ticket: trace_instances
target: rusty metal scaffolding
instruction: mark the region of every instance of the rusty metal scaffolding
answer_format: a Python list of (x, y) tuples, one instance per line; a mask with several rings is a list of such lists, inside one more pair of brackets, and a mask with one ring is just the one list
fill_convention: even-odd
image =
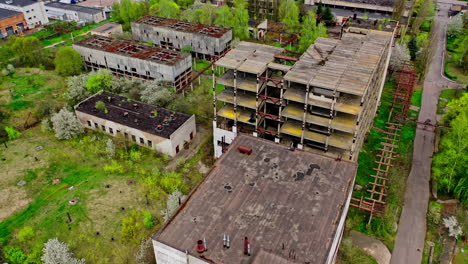
[(396, 157), (398, 153), (394, 151), (398, 146), (400, 134), (404, 120), (406, 120), (411, 104), (411, 99), (416, 79), (416, 73), (413, 64), (408, 63), (404, 63), (403, 67), (398, 72), (398, 79), (397, 86), (394, 92), (388, 121), (385, 128), (378, 131), (386, 134), (376, 155), (378, 158), (375, 169), (374, 167), (375, 174), (371, 175), (374, 179), (369, 183), (372, 187), (366, 191), (370, 193), (370, 197), (352, 198), (350, 202), (350, 206), (369, 212), (370, 214), (369, 223), (373, 216), (380, 216), (384, 213), (386, 192), (388, 180), (388, 175), (393, 161)]

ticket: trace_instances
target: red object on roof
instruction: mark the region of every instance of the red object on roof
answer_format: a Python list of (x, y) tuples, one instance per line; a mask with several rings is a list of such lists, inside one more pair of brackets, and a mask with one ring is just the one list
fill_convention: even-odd
[(274, 57), (278, 59), (283, 59), (293, 61), (299, 61), (299, 59), (294, 57), (285, 56), (283, 55), (275, 55)]
[(250, 148), (245, 147), (241, 146), (238, 146), (238, 148), (239, 152), (250, 155), (251, 154), (253, 150)]

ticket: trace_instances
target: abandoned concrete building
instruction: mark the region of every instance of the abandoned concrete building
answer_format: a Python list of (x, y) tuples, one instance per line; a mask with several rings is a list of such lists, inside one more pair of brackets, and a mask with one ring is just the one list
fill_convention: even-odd
[[(342, 17), (354, 17), (361, 18), (366, 17), (370, 19), (392, 19), (392, 14), (393, 16), (395, 2), (400, 0), (328, 0), (305, 0), (304, 4), (307, 9), (311, 9), (320, 3), (325, 7), (329, 7), (338, 20), (342, 20)], [(406, 23), (411, 7), (412, 1), (408, 0), (405, 0), (405, 7), (402, 14), (402, 19), (400, 22)]]
[(139, 78), (150, 80), (164, 80), (173, 83), (174, 87), (177, 92), (181, 91), (190, 83), (192, 71), (192, 62), (190, 54), (140, 44), (136, 42), (124, 40), (119, 40), (97, 35), (93, 35), (85, 39), (74, 43), (72, 47), (79, 52), (85, 62), (86, 67), (92, 70), (105, 69), (109, 69), (114, 75), (121, 76)]
[[(249, 17), (253, 18), (262, 19), (268, 19), (276, 21), (279, 21), (279, 8), (281, 4), (282, 0), (247, 0), (248, 4)], [(233, 7), (234, 0), (212, 0), (211, 3), (218, 5), (226, 4)]]
[(376, 113), (385, 80), (395, 27), (388, 31), (381, 31), (349, 27), (340, 39), (319, 38), (299, 57), (282, 48), (247, 42), (242, 42), (237, 48), (232, 50), (214, 64), (214, 71), (225, 72), (220, 78), (213, 75), (214, 107), (214, 140), (215, 156), (220, 157), (226, 148), (239, 133), (246, 133), (265, 138), (296, 148), (323, 153), (339, 159), (356, 160), (363, 141)]
[(153, 243), (157, 264), (166, 264), (253, 263), (257, 264), (274, 263), (312, 263), (316, 264), (333, 263), (341, 240), (357, 167), (356, 163), (348, 161), (339, 161), (321, 154), (301, 151), (290, 151), (288, 147), (248, 135), (239, 135), (221, 158), (216, 162), (211, 171), (193, 191), (174, 215), (153, 238)]
[(85, 128), (97, 130), (101, 130), (113, 136), (122, 136), (127, 140), (139, 145), (156, 150), (167, 155), (174, 156), (185, 147), (187, 147), (189, 143), (194, 137), (196, 133), (196, 129), (195, 116), (181, 113), (177, 113), (157, 106), (147, 104), (106, 92), (102, 91), (86, 99), (75, 106), (75, 112), (79, 120)]
[(221, 56), (229, 49), (229, 45), (232, 39), (232, 30), (230, 29), (193, 23), (181, 20), (172, 19), (150, 16), (145, 16), (132, 23), (132, 30), (133, 38), (138, 41), (150, 41), (155, 45), (164, 48), (177, 50), (181, 50), (186, 46), (190, 46), (192, 51), (192, 55), (198, 58), (209, 60), (213, 57)]

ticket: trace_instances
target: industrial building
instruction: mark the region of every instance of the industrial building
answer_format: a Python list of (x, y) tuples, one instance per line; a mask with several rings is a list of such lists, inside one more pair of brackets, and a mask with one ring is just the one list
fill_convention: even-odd
[(3, 39), (8, 37), (9, 36), (18, 34), (25, 30), (26, 25), (27, 25), (23, 14), (22, 13), (17, 11), (0, 8), (0, 39)]
[(248, 263), (262, 264), (269, 263), (305, 263), (324, 264), (334, 263), (343, 231), (357, 167), (356, 163), (348, 161), (339, 161), (321, 154), (301, 151), (291, 151), (288, 147), (266, 140), (247, 135), (238, 135), (226, 152), (215, 164), (210, 172), (191, 193), (172, 218), (153, 237), (153, 243), (157, 264), (177, 264)]
[(106, 19), (105, 12), (101, 9), (90, 7), (81, 6), (77, 5), (58, 2), (52, 2), (45, 4), (46, 12), (49, 18), (57, 19), (65, 21), (72, 21), (90, 23), (98, 23)]
[(110, 70), (114, 74), (120, 76), (146, 79), (149, 80), (164, 80), (173, 83), (174, 87), (177, 92), (182, 91), (191, 82), (192, 63), (190, 54), (175, 51), (161, 48), (148, 46), (131, 41), (114, 39), (98, 35), (91, 35), (90, 37), (74, 43), (72, 47), (79, 52), (85, 62), (86, 67), (91, 70), (106, 69)]
[[(306, 8), (311, 9), (321, 3), (324, 8), (329, 7), (334, 15), (335, 15), (340, 22), (343, 17), (350, 17), (361, 18), (366, 17), (370, 19), (392, 19), (396, 0), (371, 0), (373, 1), (365, 0), (305, 0), (304, 3)], [(413, 1), (405, 0), (401, 22), (406, 23)]]
[(232, 30), (215, 26), (211, 26), (188, 22), (181, 20), (149, 16), (145, 16), (132, 23), (132, 29), (133, 39), (140, 41), (151, 42), (155, 45), (164, 48), (176, 50), (180, 50), (187, 46), (191, 46), (192, 55), (198, 58), (209, 60), (213, 57), (217, 57), (221, 56), (229, 49), (229, 45), (232, 39)]
[[(281, 4), (281, 0), (247, 0), (248, 4), (249, 17), (253, 18), (262, 19), (268, 19), (276, 21), (279, 21), (279, 8)], [(232, 7), (234, 2), (233, 0), (208, 0), (204, 2), (210, 2), (217, 5), (221, 5), (226, 4)]]
[(0, 0), (0, 8), (11, 10), (23, 13), (27, 24), (26, 29), (32, 28), (50, 23), (46, 14), (43, 1), (25, 0)]
[[(113, 136), (122, 136), (127, 140), (139, 145), (173, 156), (180, 152), (194, 137), (196, 133), (196, 129), (195, 116), (179, 113), (156, 106), (147, 104), (106, 92), (101, 91), (76, 105), (74, 109), (79, 120), (85, 128), (96, 130), (101, 130)], [(98, 102), (103, 102), (104, 108), (96, 106)]]
[[(214, 64), (214, 71), (223, 72), (221, 78), (213, 75), (214, 107), (214, 138), (215, 156), (220, 157), (232, 140), (241, 133), (246, 133), (272, 140), (294, 148), (324, 153), (339, 159), (356, 160), (365, 137), (376, 113), (386, 76), (395, 27), (381, 31), (361, 28), (348, 27), (339, 39), (318, 38), (300, 57), (282, 48), (247, 42), (242, 42), (237, 48), (232, 50)], [(224, 86), (223, 92), (216, 92), (220, 85)]]

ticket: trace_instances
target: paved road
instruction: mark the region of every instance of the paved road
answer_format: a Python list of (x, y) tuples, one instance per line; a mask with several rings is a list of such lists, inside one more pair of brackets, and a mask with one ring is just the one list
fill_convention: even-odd
[[(404, 205), (400, 220), (394, 248), (390, 264), (416, 264), (421, 263), (426, 231), (426, 216), (430, 190), (429, 182), (431, 175), (431, 171), (432, 155), (434, 151), (434, 142), (435, 134), (431, 128), (425, 130), (423, 125), (418, 125), (414, 142), (414, 150), (412, 167), (407, 182)], [(441, 91), (448, 88), (460, 88), (459, 84), (449, 80), (442, 75), (443, 63), (443, 56), (445, 49), (445, 40), (446, 26), (449, 20), (447, 13), (450, 7), (447, 0), (442, 0), (439, 4), (440, 9), (437, 15), (435, 23), (436, 31), (435, 52), (431, 62), (430, 68), (424, 83), (423, 98), (418, 120), (423, 122), (430, 118), (432, 124), (435, 124), (438, 99)]]

